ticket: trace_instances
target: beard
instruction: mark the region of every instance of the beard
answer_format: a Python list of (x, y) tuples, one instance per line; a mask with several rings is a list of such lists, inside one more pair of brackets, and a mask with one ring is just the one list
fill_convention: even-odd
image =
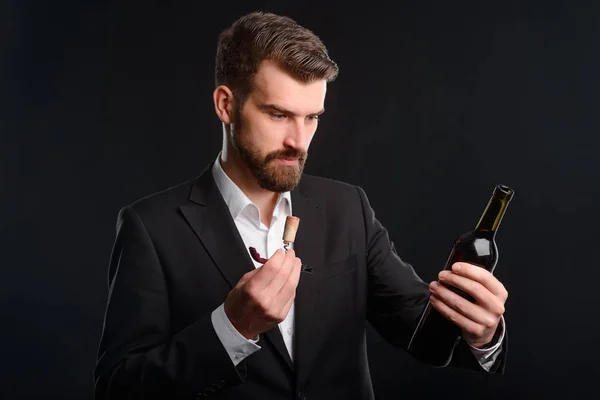
[[(236, 113), (236, 123), (231, 125), (231, 134), (232, 144), (242, 161), (256, 180), (261, 188), (274, 192), (280, 193), (293, 190), (297, 186), (301, 179), (307, 157), (307, 152), (303, 150), (290, 147), (268, 153), (265, 157), (261, 156), (260, 151), (255, 145), (244, 130), (240, 113)], [(283, 158), (294, 158), (298, 160), (297, 165), (287, 165), (279, 164), (273, 161)]]

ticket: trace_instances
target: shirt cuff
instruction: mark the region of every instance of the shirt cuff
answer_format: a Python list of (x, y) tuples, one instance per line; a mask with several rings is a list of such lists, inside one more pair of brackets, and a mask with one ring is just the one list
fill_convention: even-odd
[(247, 339), (238, 332), (229, 320), (224, 310), (224, 304), (221, 304), (218, 308), (213, 311), (211, 315), (211, 320), (216, 333), (233, 363), (237, 366), (241, 361), (261, 348), (257, 343), (260, 337), (258, 336), (254, 339)]
[(505, 321), (502, 315), (498, 329), (500, 329), (500, 334), (494, 336), (499, 338), (495, 344), (490, 343), (491, 347), (482, 348), (478, 348), (471, 345), (467, 343), (471, 350), (473, 354), (481, 366), (488, 372), (495, 362), (499, 354), (500, 354), (502, 342), (503, 342), (506, 330)]

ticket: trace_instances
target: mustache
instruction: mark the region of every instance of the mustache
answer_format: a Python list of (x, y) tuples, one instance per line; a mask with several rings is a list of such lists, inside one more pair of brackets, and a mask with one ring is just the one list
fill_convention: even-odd
[(298, 158), (301, 162), (305, 160), (307, 156), (307, 152), (303, 150), (292, 148), (288, 148), (276, 151), (275, 151), (268, 154), (265, 159), (265, 164), (275, 159), (282, 158)]

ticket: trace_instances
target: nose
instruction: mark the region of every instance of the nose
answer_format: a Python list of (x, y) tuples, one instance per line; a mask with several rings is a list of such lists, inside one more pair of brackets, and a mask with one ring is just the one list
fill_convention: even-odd
[(306, 124), (302, 119), (298, 120), (294, 120), (294, 122), (289, 124), (284, 143), (287, 147), (288, 146), (299, 149), (307, 150), (312, 134), (312, 128)]

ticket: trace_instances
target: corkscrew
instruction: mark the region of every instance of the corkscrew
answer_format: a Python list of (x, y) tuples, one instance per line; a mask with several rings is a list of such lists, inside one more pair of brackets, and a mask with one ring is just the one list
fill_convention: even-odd
[[(253, 259), (257, 262), (263, 264), (265, 263), (269, 260), (262, 257), (261, 257), (257, 250), (253, 247), (249, 247), (250, 253)], [(311, 274), (313, 273), (313, 268), (310, 266), (306, 264), (302, 264), (301, 267), (301, 272), (305, 272)], [(286, 251), (287, 253), (287, 248)]]
[[(294, 242), (299, 223), (299, 218), (294, 216), (288, 216), (286, 220), (283, 237), (283, 247), (286, 254), (289, 250), (290, 244)], [(250, 253), (253, 259), (257, 262), (262, 264), (266, 263), (269, 259), (262, 258), (258, 252), (254, 247), (249, 247)], [(313, 268), (306, 264), (301, 264), (301, 272), (305, 272), (311, 274), (313, 273)]]

